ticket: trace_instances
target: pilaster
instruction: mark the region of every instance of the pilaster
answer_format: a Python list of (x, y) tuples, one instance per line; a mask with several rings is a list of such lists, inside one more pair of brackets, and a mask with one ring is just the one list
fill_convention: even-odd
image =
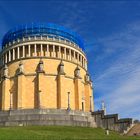
[(9, 110), (10, 106), (10, 91), (9, 93), (10, 87), (10, 82), (9, 78), (4, 78), (1, 84), (2, 84), (2, 110)]
[(93, 92), (92, 83), (90, 79), (88, 72), (85, 77), (85, 111), (92, 111), (90, 112), (94, 111), (93, 95)]
[(62, 103), (61, 98), (64, 98), (62, 96), (63, 86), (65, 78), (64, 65), (63, 61), (61, 61), (58, 67), (58, 71), (57, 82), (57, 108), (60, 109), (61, 109), (62, 105), (61, 106)]
[(78, 66), (77, 65), (77, 69), (76, 67), (74, 74), (75, 76), (74, 80), (74, 84), (75, 98), (75, 110), (79, 110), (82, 109), (82, 96), (81, 83), (80, 70)]
[(63, 98), (62, 96), (63, 86), (64, 82), (63, 82), (65, 79), (65, 75), (59, 74), (57, 78), (57, 108), (60, 109), (61, 109), (62, 106), (61, 103), (62, 105), (61, 98)]
[(19, 66), (17, 73), (17, 109), (22, 109), (24, 104), (24, 100), (26, 100), (25, 97), (25, 89), (26, 91), (25, 83), (26, 81), (24, 73), (24, 69), (22, 61), (20, 61)]
[(26, 81), (25, 76), (24, 74), (18, 74), (17, 77), (17, 109), (22, 109), (24, 105), (24, 100), (26, 100), (25, 97), (25, 92), (26, 88), (25, 85)]
[(1, 82), (2, 86), (1, 84), (2, 90), (2, 110), (9, 110), (10, 106), (10, 80), (8, 74), (8, 68), (6, 64), (3, 69), (3, 71), (2, 84)]
[(45, 88), (47, 87), (44, 86), (45, 78), (44, 73), (45, 75), (44, 69), (43, 71), (44, 64), (42, 59), (41, 58), (38, 65), (37, 78), (37, 92), (36, 97), (37, 95), (36, 100), (37, 98), (36, 104), (37, 102), (36, 107), (36, 108), (40, 108), (38, 109), (43, 108), (43, 104), (44, 102), (42, 101), (46, 99), (43, 99), (43, 95), (45, 92)]
[[(38, 109), (43, 108), (44, 104), (43, 106), (44, 101), (43, 103), (44, 98), (43, 100), (43, 95), (45, 92), (44, 87), (44, 83), (45, 79), (44, 72), (37, 72), (37, 86), (38, 84), (37, 89), (37, 99), (36, 97), (37, 101), (37, 108), (40, 108)], [(46, 98), (46, 100), (47, 100), (47, 99)]]

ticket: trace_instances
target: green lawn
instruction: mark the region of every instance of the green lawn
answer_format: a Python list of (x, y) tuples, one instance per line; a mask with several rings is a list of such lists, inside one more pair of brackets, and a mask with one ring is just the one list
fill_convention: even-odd
[(111, 132), (109, 136), (106, 136), (105, 134), (105, 130), (104, 130), (100, 128), (94, 128), (76, 127), (57, 126), (30, 126), (26, 127), (0, 127), (0, 140), (128, 140), (140, 140), (140, 137), (131, 137), (121, 136), (118, 134), (114, 132)]

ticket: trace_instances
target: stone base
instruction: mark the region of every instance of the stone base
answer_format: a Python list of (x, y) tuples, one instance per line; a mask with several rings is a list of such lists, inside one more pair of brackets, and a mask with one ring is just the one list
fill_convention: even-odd
[(100, 127), (105, 129), (110, 130), (116, 131), (122, 133), (126, 132), (131, 126), (132, 124), (132, 119), (127, 119), (129, 118), (123, 119), (118, 119), (118, 114), (114, 114), (104, 115), (104, 110), (93, 112), (76, 111), (70, 110), (70, 111), (62, 109), (23, 109), (21, 110), (14, 110), (4, 111), (0, 111), (0, 126), (20, 126), (39, 125), (55, 125), (70, 126), (74, 126), (93, 127)]
[(20, 126), (37, 125), (55, 125), (72, 126), (77, 126), (92, 127), (96, 127), (95, 120), (94, 122), (94, 117), (92, 117), (90, 112), (76, 111), (71, 111), (56, 109), (27, 109), (23, 110), (17, 110), (1, 111), (0, 114), (0, 126)]

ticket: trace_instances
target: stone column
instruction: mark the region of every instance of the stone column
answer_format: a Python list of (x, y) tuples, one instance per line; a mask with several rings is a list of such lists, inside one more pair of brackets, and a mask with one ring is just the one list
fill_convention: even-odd
[(61, 46), (58, 46), (58, 58), (61, 58)]
[(34, 44), (34, 56), (37, 56), (37, 51), (36, 44)]
[(64, 48), (64, 59), (66, 59), (66, 48)]
[(73, 62), (75, 62), (75, 51), (74, 50), (73, 55), (74, 53)]
[(20, 56), (19, 51), (19, 47), (17, 47), (17, 58), (18, 60)]
[(77, 51), (77, 64), (79, 64), (79, 53)]
[(7, 51), (5, 54), (5, 63), (7, 63)]
[(82, 68), (83, 66), (83, 55), (82, 57)]
[(71, 49), (69, 49), (69, 59), (71, 62)]
[(41, 55), (42, 57), (43, 55), (43, 47), (42, 43), (40, 47)]
[(85, 59), (85, 68), (87, 71), (87, 61)]
[(15, 49), (13, 47), (13, 60), (15, 60)]
[(4, 63), (4, 55), (2, 56), (3, 60), (3, 65)]
[(43, 37), (41, 35), (41, 40), (43, 40)]
[(32, 56), (31, 55), (31, 51), (30, 50), (31, 46), (29, 44), (28, 46), (28, 57)]
[(55, 49), (55, 45), (53, 45), (53, 53), (52, 57), (56, 57)]
[(11, 60), (11, 50), (9, 50), (9, 63)]
[(80, 55), (80, 64), (82, 67), (82, 55)]
[(83, 66), (85, 69), (85, 59), (83, 57)]
[(25, 55), (25, 46), (23, 44), (22, 49), (23, 50), (22, 53), (23, 53), (22, 56), (24, 59)]
[(49, 44), (47, 44), (47, 56), (49, 56)]

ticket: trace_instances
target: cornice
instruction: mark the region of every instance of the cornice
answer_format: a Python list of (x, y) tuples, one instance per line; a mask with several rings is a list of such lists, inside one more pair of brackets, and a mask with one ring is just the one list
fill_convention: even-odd
[[(7, 63), (7, 65), (9, 65), (16, 62), (23, 60), (34, 59), (39, 59), (40, 61), (40, 58), (45, 59), (49, 59), (60, 60), (61, 62), (61, 60), (77, 65), (75, 66), (79, 65), (78, 66), (86, 71), (87, 71), (85, 68), (78, 64), (69, 60), (64, 59), (60, 58), (52, 57), (45, 56), (41, 57), (37, 57), (31, 56), (32, 57), (27, 57), (14, 60)], [(4, 66), (3, 64), (0, 68), (0, 69)]]

